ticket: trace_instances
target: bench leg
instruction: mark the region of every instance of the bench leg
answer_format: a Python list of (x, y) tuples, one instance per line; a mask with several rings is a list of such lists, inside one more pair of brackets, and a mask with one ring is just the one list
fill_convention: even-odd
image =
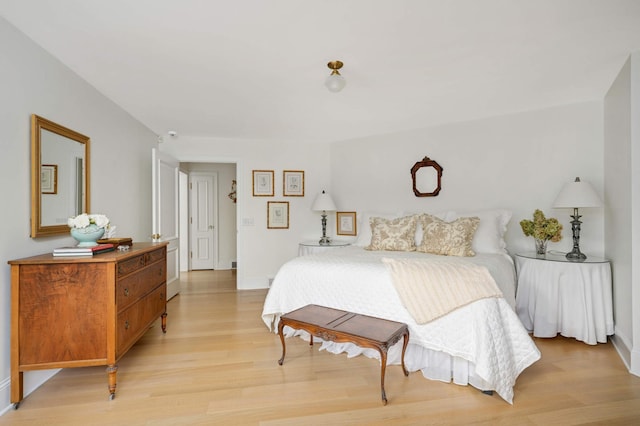
[(403, 342), (403, 347), (402, 352), (401, 361), (403, 372), (405, 376), (408, 376), (409, 374), (405, 366), (405, 360), (404, 362), (405, 356), (405, 352), (408, 345), (409, 338), (409, 334), (408, 329), (405, 334), (403, 336), (404, 341)]
[(278, 326), (278, 332), (282, 345), (282, 356), (278, 362), (279, 365), (282, 365), (283, 363), (286, 351), (285, 340), (283, 333), (284, 323), (281, 319)]
[(385, 375), (386, 371), (387, 355), (387, 349), (386, 347), (384, 348), (380, 348), (378, 349), (380, 353), (381, 357), (381, 393), (383, 404), (384, 405), (388, 404), (387, 403), (386, 393), (384, 387)]
[[(387, 347), (377, 347), (378, 350), (381, 356), (381, 393), (383, 404), (386, 405), (387, 403), (386, 393), (384, 387), (387, 359)], [(408, 371), (405, 366), (404, 358), (409, 339), (409, 334), (408, 329), (403, 335), (403, 346), (401, 359), (401, 363), (404, 375), (407, 376), (409, 375)]]

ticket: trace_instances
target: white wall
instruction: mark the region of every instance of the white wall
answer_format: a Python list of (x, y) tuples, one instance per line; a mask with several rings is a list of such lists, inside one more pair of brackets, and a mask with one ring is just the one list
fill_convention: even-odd
[(607, 212), (605, 224), (606, 232), (605, 248), (608, 255), (616, 259), (613, 269), (616, 286), (614, 294), (615, 330), (615, 341), (627, 365), (630, 365), (630, 350), (632, 346), (632, 316), (631, 309), (632, 281), (632, 235), (629, 231), (632, 227), (632, 192), (631, 169), (632, 171), (630, 112), (630, 61), (627, 61), (606, 95), (604, 104), (605, 128), (605, 153), (604, 157), (605, 167), (605, 206)]
[(605, 225), (606, 233), (606, 255), (613, 259), (615, 332), (614, 343), (626, 364), (634, 374), (640, 375), (640, 260), (637, 255), (640, 250), (640, 186), (640, 124), (637, 119), (640, 109), (640, 53), (635, 53), (624, 65), (605, 97), (604, 110), (605, 184), (606, 196), (605, 203), (607, 212)]
[[(633, 167), (631, 176), (633, 197), (633, 244), (634, 252), (640, 252), (640, 217), (637, 212), (640, 212), (640, 120), (637, 118), (640, 117), (640, 52), (636, 52), (631, 57), (631, 116), (635, 118), (631, 122), (632, 161)], [(634, 279), (632, 283), (632, 296), (631, 300), (632, 308), (632, 313), (633, 342), (631, 358), (631, 372), (640, 377), (640, 259), (636, 255), (633, 264), (633, 273)]]
[[(8, 260), (49, 252), (55, 247), (73, 244), (70, 236), (30, 239), (30, 115), (34, 113), (91, 137), (91, 200), (92, 212), (106, 214), (117, 227), (119, 236), (130, 236), (136, 241), (148, 240), (151, 230), (151, 148), (155, 146), (158, 137), (36, 45), (0, 17), (0, 128), (2, 128), (0, 166), (3, 206), (0, 224), (0, 264), (5, 265), (0, 270), (0, 412), (9, 407), (10, 395), (10, 268), (7, 264)], [(50, 370), (25, 373), (25, 394), (29, 393), (55, 371)]]
[[(160, 149), (182, 161), (227, 162), (231, 159), (238, 164), (238, 288), (264, 288), (283, 263), (296, 255), (298, 241), (317, 238), (321, 233), (319, 216), (309, 210), (314, 198), (322, 189), (330, 189), (339, 210), (363, 212), (369, 210), (394, 212), (423, 210), (505, 208), (515, 212), (506, 237), (511, 252), (533, 250), (533, 240), (523, 236), (518, 224), (519, 220), (530, 217), (536, 208), (542, 208), (550, 216), (557, 217), (565, 226), (563, 242), (549, 244), (550, 250), (571, 250), (570, 211), (551, 209), (553, 201), (563, 185), (578, 176), (590, 182), (601, 195), (603, 186), (602, 138), (603, 130), (602, 102), (590, 102), (485, 119), (335, 143), (329, 147), (302, 143), (194, 138), (182, 138), (163, 143)], [(439, 162), (444, 167), (442, 191), (438, 197), (416, 198), (411, 189), (410, 167), (426, 155)], [(603, 212), (600, 208), (583, 211), (581, 247), (587, 254), (601, 257), (604, 253)], [(289, 230), (266, 230), (266, 204), (268, 200), (291, 202), (291, 226)], [(251, 171), (255, 169), (275, 170), (275, 197), (252, 197)], [(286, 169), (305, 170), (305, 198), (282, 197), (282, 171)], [(328, 235), (335, 235), (335, 216), (329, 215)]]
[[(578, 176), (592, 184), (598, 193), (602, 195), (603, 182), (602, 141), (602, 102), (589, 102), (474, 121), (451, 124), (387, 135), (379, 135), (351, 141), (334, 143), (331, 147), (331, 170), (332, 188), (335, 200), (342, 210), (389, 212), (407, 212), (503, 208), (511, 210), (513, 215), (506, 237), (510, 253), (534, 250), (533, 239), (522, 234), (518, 221), (531, 217), (536, 208), (542, 209), (548, 217), (557, 217), (564, 226), (563, 240), (557, 243), (549, 243), (548, 250), (571, 251), (572, 243), (569, 210), (551, 209), (552, 203), (564, 184)], [(442, 189), (437, 197), (417, 197), (413, 194), (410, 170), (414, 163), (421, 160), (426, 155), (443, 166)], [(603, 256), (603, 209), (584, 209), (580, 249), (589, 255)]]
[[(175, 140), (166, 141), (159, 146), (161, 150), (182, 162), (237, 163), (237, 213), (238, 239), (237, 252), (238, 258), (237, 285), (238, 289), (266, 288), (282, 264), (296, 256), (299, 242), (310, 239), (318, 239), (321, 235), (320, 216), (310, 210), (316, 194), (330, 185), (328, 146), (276, 141), (235, 140), (212, 138), (195, 138), (181, 137)], [(289, 201), (290, 212), (289, 229), (267, 229), (267, 201)], [(305, 197), (283, 197), (282, 170), (305, 170)], [(273, 197), (252, 197), (252, 170), (274, 170), (275, 189)]]
[(232, 201), (228, 196), (231, 191), (231, 187), (232, 181), (236, 179), (236, 165), (232, 163), (180, 163), (180, 169), (190, 172), (211, 173), (217, 174), (217, 198), (216, 203), (218, 207), (218, 223), (215, 225), (218, 230), (218, 253), (215, 254), (216, 258), (216, 269), (230, 269), (233, 261), (236, 261), (237, 244), (237, 204)]

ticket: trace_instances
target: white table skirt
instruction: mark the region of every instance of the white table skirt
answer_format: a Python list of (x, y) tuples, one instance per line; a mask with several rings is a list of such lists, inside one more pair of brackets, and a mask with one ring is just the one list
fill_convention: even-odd
[(588, 344), (606, 343), (608, 335), (614, 334), (612, 298), (611, 267), (609, 262), (591, 263), (560, 262), (516, 256), (516, 265), (518, 273), (518, 285), (516, 299), (516, 311), (525, 328), (537, 337), (554, 337), (559, 333), (566, 337), (573, 337)]
[(346, 247), (350, 245), (349, 243), (341, 241), (333, 241), (328, 245), (321, 245), (316, 242), (312, 242), (307, 242), (299, 243), (298, 256), (302, 256), (316, 254), (328, 251), (329, 250), (337, 249)]

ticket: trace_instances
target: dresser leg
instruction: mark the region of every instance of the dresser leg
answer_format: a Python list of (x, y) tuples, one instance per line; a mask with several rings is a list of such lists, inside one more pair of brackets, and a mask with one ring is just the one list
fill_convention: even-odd
[(11, 376), (11, 402), (14, 403), (14, 408), (17, 409), (19, 405), (23, 398), (23, 372), (17, 370), (12, 369)]
[(114, 364), (112, 365), (107, 366), (106, 371), (108, 374), (109, 390), (110, 396), (109, 394), (109, 399), (112, 400), (114, 399), (116, 390), (116, 376), (118, 368), (118, 366)]
[(161, 315), (161, 326), (163, 333), (166, 333), (166, 326), (167, 322), (166, 317), (167, 319), (167, 314), (166, 312)]

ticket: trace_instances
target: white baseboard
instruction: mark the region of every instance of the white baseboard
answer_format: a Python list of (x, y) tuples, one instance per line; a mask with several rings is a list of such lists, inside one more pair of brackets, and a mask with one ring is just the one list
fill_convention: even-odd
[[(25, 398), (35, 390), (60, 371), (60, 369), (54, 369), (52, 370), (45, 370), (26, 372), (23, 375), (24, 398)], [(0, 408), (0, 415), (1, 415), (14, 408), (11, 402), (11, 383), (10, 378), (5, 378), (0, 384), (0, 401), (2, 401), (2, 408)]]
[(0, 409), (0, 416), (12, 408), (12, 404), (10, 402), (10, 377), (0, 382), (0, 399), (3, 403)]
[(627, 346), (623, 338), (622, 338), (616, 334), (610, 337), (612, 343), (614, 347), (618, 353), (622, 361), (629, 370), (631, 366), (631, 352)]
[(631, 365), (630, 372), (635, 375), (640, 377), (640, 350), (634, 348), (631, 352)]
[(233, 264), (238, 263), (234, 260), (228, 259), (218, 259), (218, 261), (217, 261), (214, 269), (219, 270), (227, 270), (236, 269)]

